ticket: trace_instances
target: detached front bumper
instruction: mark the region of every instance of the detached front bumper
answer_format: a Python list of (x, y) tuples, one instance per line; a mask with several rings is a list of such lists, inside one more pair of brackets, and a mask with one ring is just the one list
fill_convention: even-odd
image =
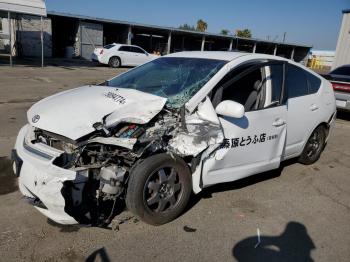
[(19, 176), (19, 189), (23, 195), (33, 200), (34, 203), (40, 203), (40, 205), (34, 207), (47, 217), (56, 222), (62, 224), (77, 224), (78, 222), (72, 217), (65, 212), (65, 200), (62, 194), (63, 183), (66, 181), (77, 181), (77, 176), (80, 180), (84, 180), (84, 176), (78, 176), (78, 172), (61, 168), (53, 164), (54, 159), (64, 153), (60, 151), (43, 144), (31, 144), (26, 138), (30, 126), (26, 124), (20, 131), (18, 135), (13, 153), (14, 163), (14, 170), (17, 176)]

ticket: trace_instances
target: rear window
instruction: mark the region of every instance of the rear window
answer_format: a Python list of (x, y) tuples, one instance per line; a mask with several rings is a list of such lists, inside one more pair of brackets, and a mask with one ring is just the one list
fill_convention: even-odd
[(102, 48), (106, 49), (109, 49), (115, 46), (114, 44), (107, 44), (109, 45), (106, 45)]
[(341, 75), (345, 75), (350, 76), (350, 67), (348, 66), (342, 66), (344, 67), (340, 67), (332, 71), (331, 74)]

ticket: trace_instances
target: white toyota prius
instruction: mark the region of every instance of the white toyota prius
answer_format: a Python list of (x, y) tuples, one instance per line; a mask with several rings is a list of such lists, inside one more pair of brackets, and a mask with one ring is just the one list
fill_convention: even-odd
[(311, 164), (318, 160), (333, 126), (336, 113), (335, 97), (330, 83), (310, 70), (290, 60), (270, 55), (233, 52), (181, 52), (159, 58), (122, 74), (96, 86), (85, 86), (59, 93), (44, 99), (32, 106), (27, 113), (28, 123), (20, 130), (12, 155), (15, 173), (19, 178), (20, 191), (30, 200), (39, 211), (52, 220), (62, 224), (80, 223), (104, 226), (110, 223), (119, 206), (125, 201), (127, 208), (142, 220), (153, 225), (165, 224), (179, 216), (186, 206), (192, 192), (197, 193), (210, 185), (233, 181), (279, 167), (281, 161), (296, 157), (302, 164)]

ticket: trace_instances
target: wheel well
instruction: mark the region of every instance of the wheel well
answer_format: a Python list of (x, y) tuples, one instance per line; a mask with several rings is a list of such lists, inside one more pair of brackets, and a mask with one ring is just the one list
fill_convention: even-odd
[(329, 127), (330, 127), (328, 123), (324, 122), (323, 122), (319, 124), (314, 130), (320, 126), (324, 127), (325, 131), (326, 131), (326, 138), (328, 135), (329, 131)]
[(326, 132), (325, 136), (326, 135), (327, 138), (329, 131), (329, 127), (330, 127), (328, 123), (326, 122), (322, 122), (314, 128), (308, 136), (303, 145), (302, 148), (301, 152), (297, 155), (300, 155), (302, 153), (308, 140), (314, 131), (315, 130), (319, 127), (321, 126), (324, 127), (324, 128)]

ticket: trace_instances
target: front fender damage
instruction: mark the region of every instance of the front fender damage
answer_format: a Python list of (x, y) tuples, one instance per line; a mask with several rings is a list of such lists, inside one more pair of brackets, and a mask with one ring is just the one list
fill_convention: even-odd
[[(72, 141), (40, 129), (34, 130), (34, 138), (33, 143), (42, 143), (64, 152), (52, 162), (58, 168), (76, 172), (76, 177), (58, 182), (62, 185), (54, 184), (58, 181), (51, 181), (53, 187), (58, 188), (65, 201), (64, 211), (76, 221), (80, 223), (102, 226), (107, 226), (123, 206), (123, 202), (128, 183), (128, 177), (134, 167), (142, 160), (152, 155), (160, 153), (167, 153), (180, 156), (186, 161), (195, 176), (193, 180), (196, 184), (201, 171), (196, 168), (201, 166), (200, 159), (204, 156), (217, 149), (223, 140), (223, 134), (220, 122), (210, 101), (207, 97), (192, 114), (176, 109), (163, 108), (151, 119), (141, 118), (137, 120), (133, 117), (121, 118), (120, 112), (112, 114), (102, 121), (102, 128), (96, 128), (95, 132), (76, 141)], [(112, 119), (119, 119), (114, 124)], [(193, 187), (198, 188), (199, 184)]]

